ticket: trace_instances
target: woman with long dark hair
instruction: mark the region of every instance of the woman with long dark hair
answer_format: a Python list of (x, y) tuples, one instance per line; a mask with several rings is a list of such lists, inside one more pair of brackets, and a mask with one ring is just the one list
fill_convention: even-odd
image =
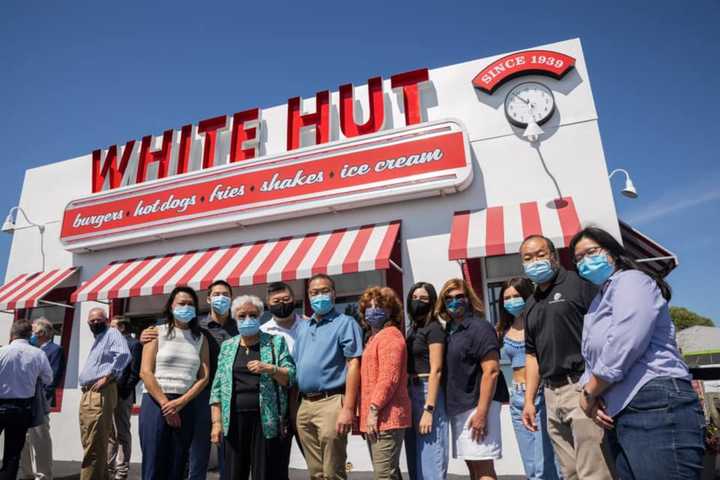
[(502, 389), (497, 379), (500, 375), (499, 360), (499, 344), (496, 332), (485, 319), (483, 304), (469, 285), (462, 279), (454, 278), (447, 281), (441, 289), (434, 311), (436, 316), (445, 320), (447, 333), (445, 367), (446, 404), (452, 435), (453, 457), (465, 460), (472, 480), (484, 478), (496, 478), (493, 461), (502, 457), (502, 446), (500, 420)]
[(139, 417), (142, 458), (142, 479), (147, 480), (157, 480), (182, 478), (193, 436), (193, 399), (207, 386), (209, 374), (208, 344), (198, 325), (197, 311), (198, 299), (195, 291), (188, 287), (180, 286), (171, 291), (164, 310), (165, 323), (158, 326), (158, 337), (144, 345), (140, 376), (144, 383), (144, 390)]
[(539, 391), (535, 401), (536, 412), (536, 423), (540, 428), (533, 433), (523, 426), (522, 416), (525, 400), (526, 387), (525, 380), (525, 348), (524, 315), (525, 302), (532, 295), (534, 287), (528, 278), (517, 277), (504, 282), (500, 295), (503, 302), (497, 327), (497, 331), (503, 354), (510, 362), (513, 370), (512, 385), (510, 396), (510, 413), (527, 479), (543, 479), (552, 480), (558, 478), (554, 460), (554, 453), (547, 430), (543, 390)]
[(586, 415), (605, 428), (619, 477), (625, 479), (688, 479), (701, 477), (704, 451), (704, 417), (699, 400), (690, 383), (690, 374), (675, 342), (675, 329), (669, 313), (670, 288), (663, 279), (640, 270), (615, 238), (600, 228), (588, 227), (576, 234), (569, 244), (579, 275), (602, 288), (585, 315), (582, 339), (582, 353), (587, 365), (581, 381), (583, 388), (579, 404)]
[(447, 478), (448, 458), (448, 422), (445, 410), (444, 390), (441, 382), (444, 362), (445, 342), (445, 331), (443, 326), (438, 320), (433, 311), (437, 298), (437, 294), (433, 285), (425, 282), (418, 282), (411, 287), (407, 297), (406, 306), (409, 322), (406, 341), (408, 356), (409, 392), (412, 405), (412, 426), (405, 431), (405, 447), (410, 480), (438, 480)]

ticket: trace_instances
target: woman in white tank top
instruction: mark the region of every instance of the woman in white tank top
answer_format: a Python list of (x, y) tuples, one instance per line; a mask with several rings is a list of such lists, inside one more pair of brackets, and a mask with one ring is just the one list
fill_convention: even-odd
[(197, 311), (198, 300), (195, 291), (187, 287), (176, 287), (171, 293), (165, 308), (166, 323), (158, 327), (158, 338), (144, 345), (140, 375), (144, 383), (144, 389), (139, 418), (140, 441), (142, 453), (142, 478), (148, 480), (177, 479), (183, 476), (193, 435), (194, 398), (206, 387), (209, 377), (208, 343), (198, 324)]

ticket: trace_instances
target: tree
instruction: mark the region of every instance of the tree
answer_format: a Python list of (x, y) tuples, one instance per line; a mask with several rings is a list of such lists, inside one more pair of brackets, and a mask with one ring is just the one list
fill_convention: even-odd
[(694, 326), (708, 326), (712, 327), (715, 326), (714, 322), (709, 318), (700, 315), (684, 307), (670, 307), (670, 314), (677, 331), (679, 331)]

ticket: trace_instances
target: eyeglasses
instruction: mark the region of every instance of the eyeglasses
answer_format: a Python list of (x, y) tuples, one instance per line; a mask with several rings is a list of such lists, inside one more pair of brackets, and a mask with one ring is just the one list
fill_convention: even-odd
[(460, 300), (462, 300), (466, 298), (466, 295), (464, 294), (458, 294), (453, 296), (447, 295), (444, 297), (445, 301)]
[(587, 248), (584, 252), (576, 253), (574, 257), (576, 264), (583, 260), (587, 256), (593, 256), (603, 252), (603, 248), (599, 246), (594, 246)]

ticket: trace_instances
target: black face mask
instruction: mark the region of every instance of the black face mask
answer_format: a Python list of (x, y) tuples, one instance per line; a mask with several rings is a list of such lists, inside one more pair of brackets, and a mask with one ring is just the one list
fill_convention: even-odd
[(292, 301), (287, 303), (279, 303), (270, 305), (269, 309), (272, 314), (277, 318), (283, 319), (289, 317), (293, 313), (295, 305)]
[(431, 306), (429, 302), (425, 302), (420, 300), (411, 300), (408, 311), (413, 320), (418, 320), (422, 319), (431, 311)]
[(93, 334), (97, 336), (98, 335), (104, 332), (107, 328), (107, 324), (105, 323), (93, 323), (95, 324), (90, 324), (89, 327)]

